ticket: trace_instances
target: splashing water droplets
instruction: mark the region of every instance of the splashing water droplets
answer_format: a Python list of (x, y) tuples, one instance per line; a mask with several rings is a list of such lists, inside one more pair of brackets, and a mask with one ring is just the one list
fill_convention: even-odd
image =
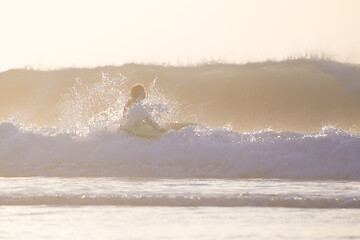
[(175, 121), (178, 114), (180, 108), (180, 104), (176, 101), (172, 101), (165, 97), (165, 95), (159, 91), (156, 87), (157, 80), (158, 78), (156, 77), (153, 82), (150, 86), (149, 88), (149, 92), (143, 104), (154, 120), (161, 125), (168, 123), (172, 121)]
[[(119, 73), (117, 76), (113, 77), (106, 73), (102, 73), (102, 77), (101, 81), (91, 83), (87, 83), (78, 78), (76, 79), (75, 84), (68, 93), (62, 96), (63, 101), (58, 106), (62, 116), (59, 120), (62, 126), (62, 131), (73, 134), (77, 136), (85, 136), (92, 132), (104, 130), (111, 131), (117, 131), (121, 125), (125, 124), (123, 117), (123, 110), (126, 100), (130, 97), (124, 91), (129, 85), (127, 77)], [(156, 82), (157, 78), (155, 78), (147, 93), (147, 97), (140, 103), (133, 107), (135, 112), (142, 112), (155, 121), (160, 124), (164, 124), (174, 119), (179, 108), (178, 103), (169, 100), (161, 93), (156, 89)]]
[(115, 77), (111, 77), (103, 72), (101, 81), (96, 82), (91, 84), (83, 82), (81, 79), (76, 79), (75, 85), (70, 89), (69, 93), (62, 96), (63, 100), (58, 106), (62, 117), (59, 119), (65, 132), (70, 132), (82, 136), (87, 134), (94, 130), (104, 129), (119, 122), (119, 119), (122, 114), (123, 107), (125, 100), (125, 96), (123, 92), (124, 86), (127, 80), (124, 76), (120, 74)]

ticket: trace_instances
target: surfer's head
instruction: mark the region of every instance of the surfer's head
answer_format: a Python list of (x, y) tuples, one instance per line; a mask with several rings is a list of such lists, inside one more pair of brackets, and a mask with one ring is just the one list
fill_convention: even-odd
[(132, 86), (130, 94), (133, 99), (137, 99), (141, 100), (145, 98), (146, 96), (145, 90), (142, 84), (136, 83), (138, 84), (136, 84)]

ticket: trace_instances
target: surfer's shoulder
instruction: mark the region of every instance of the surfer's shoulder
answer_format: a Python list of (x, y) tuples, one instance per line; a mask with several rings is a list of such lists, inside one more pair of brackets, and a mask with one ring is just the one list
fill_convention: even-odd
[(126, 103), (123, 109), (123, 114), (125, 115), (127, 113), (128, 109), (132, 107), (132, 106), (135, 102), (134, 99), (129, 99)]
[(132, 106), (130, 105), (133, 105), (135, 101), (133, 100), (135, 99), (130, 99), (126, 102), (125, 107), (128, 108)]

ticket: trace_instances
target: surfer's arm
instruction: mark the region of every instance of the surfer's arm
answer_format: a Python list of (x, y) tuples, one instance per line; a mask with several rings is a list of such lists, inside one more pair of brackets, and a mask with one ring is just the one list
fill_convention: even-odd
[(161, 131), (165, 131), (163, 132), (167, 131), (164, 129), (158, 124), (152, 120), (148, 118), (144, 120), (145, 123), (151, 126), (156, 129), (160, 130)]
[(134, 101), (131, 99), (129, 100), (128, 100), (123, 109), (123, 116), (124, 118), (129, 108), (133, 105)]

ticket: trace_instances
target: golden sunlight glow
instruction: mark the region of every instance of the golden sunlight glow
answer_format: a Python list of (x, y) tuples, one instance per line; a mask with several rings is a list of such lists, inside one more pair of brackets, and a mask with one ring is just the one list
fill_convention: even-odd
[(0, 71), (21, 67), (58, 68), (64, 66), (91, 66), (107, 64), (122, 64), (128, 62), (143, 62), (181, 64), (188, 64), (217, 59), (233, 62), (255, 61), (270, 59), (280, 59), (310, 53), (324, 54), (337, 60), (355, 63), (360, 63), (360, 33), (358, 29), (360, 24), (360, 0), (272, 0), (241, 1), (237, 0), (175, 0), (171, 1), (161, 0), (107, 0), (89, 1), (81, 0), (75, 1), (15, 0), (2, 2), (0, 10), (1, 39), (0, 44)]

